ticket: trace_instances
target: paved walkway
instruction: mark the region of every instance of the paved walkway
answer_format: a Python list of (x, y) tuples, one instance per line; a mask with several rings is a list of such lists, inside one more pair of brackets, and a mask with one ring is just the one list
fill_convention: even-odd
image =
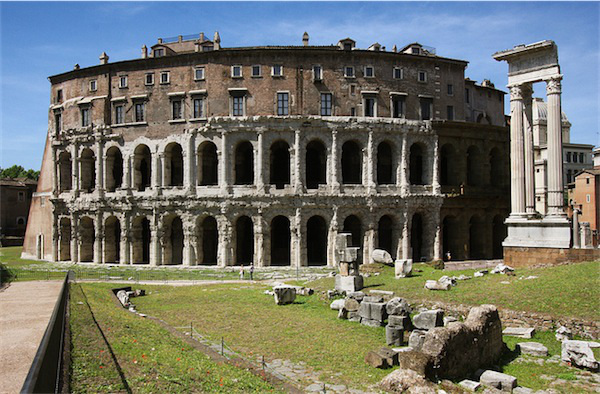
[(22, 387), (49, 321), (60, 292), (63, 281), (40, 281), (18, 282), (11, 283), (8, 288), (0, 292), (0, 374), (1, 378), (0, 393), (19, 393)]

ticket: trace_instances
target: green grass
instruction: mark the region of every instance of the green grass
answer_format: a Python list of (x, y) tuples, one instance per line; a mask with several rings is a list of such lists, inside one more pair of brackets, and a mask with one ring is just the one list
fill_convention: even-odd
[[(127, 392), (127, 387), (134, 392), (150, 393), (155, 392), (221, 392), (225, 393), (268, 392), (273, 391), (273, 387), (258, 377), (244, 370), (225, 364), (216, 363), (181, 340), (175, 337), (156, 323), (129, 312), (114, 303), (110, 290), (113, 286), (109, 284), (71, 284), (70, 324), (72, 338), (71, 391), (75, 393), (98, 392)], [(92, 312), (100, 327), (95, 324)]]
[(363, 359), (367, 352), (385, 346), (385, 328), (372, 328), (337, 318), (337, 312), (329, 309), (329, 301), (320, 299), (318, 294), (308, 297), (298, 296), (294, 305), (276, 306), (272, 296), (262, 294), (266, 287), (258, 285), (246, 285), (220, 284), (197, 287), (147, 287), (152, 293), (148, 296), (136, 299), (136, 305), (141, 312), (161, 318), (174, 326), (189, 326), (191, 322), (197, 330), (217, 342), (223, 337), (227, 345), (248, 357), (265, 356), (265, 360), (284, 359), (295, 363), (303, 362), (315, 372), (323, 382), (334, 384), (344, 384), (354, 388), (363, 388), (377, 383), (391, 371), (370, 368)]
[[(600, 320), (600, 262), (581, 263), (533, 269), (515, 269), (516, 276), (492, 275), (461, 281), (449, 291), (432, 291), (424, 289), (425, 280), (438, 279), (443, 275), (456, 276), (463, 274), (472, 276), (475, 270), (453, 271), (445, 271), (435, 270), (424, 264), (416, 264), (414, 268), (423, 272), (414, 272), (414, 276), (395, 280), (393, 267), (379, 266), (380, 276), (371, 276), (365, 279), (366, 291), (372, 289), (390, 290), (412, 302), (423, 300), (466, 304), (470, 305), (491, 304), (504, 308), (520, 311), (537, 312), (559, 317), (583, 318), (587, 320)], [(324, 278), (307, 285), (322, 290), (334, 288), (334, 278)], [(529, 280), (523, 279), (531, 275), (539, 277)], [(503, 284), (503, 282), (508, 280), (509, 284)], [(376, 267), (370, 267), (371, 271)]]
[(30, 265), (34, 265), (43, 264), (46, 262), (34, 260), (21, 259), (22, 246), (15, 246), (13, 247), (0, 247), (0, 263), (1, 263), (8, 267), (20, 267)]

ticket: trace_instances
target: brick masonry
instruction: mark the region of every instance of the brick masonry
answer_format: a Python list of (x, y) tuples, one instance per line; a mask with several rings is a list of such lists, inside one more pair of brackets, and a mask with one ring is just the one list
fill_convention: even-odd
[(504, 247), (504, 263), (512, 267), (528, 267), (536, 265), (556, 265), (567, 262), (582, 262), (587, 261), (600, 260), (600, 249), (578, 249), (544, 248), (522, 247)]

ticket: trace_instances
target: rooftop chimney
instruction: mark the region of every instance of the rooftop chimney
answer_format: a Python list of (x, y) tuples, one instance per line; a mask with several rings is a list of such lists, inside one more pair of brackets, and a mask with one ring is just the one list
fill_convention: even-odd
[(396, 53), (397, 53), (397, 47), (395, 44), (392, 49), (393, 52)]
[(201, 42), (205, 41), (205, 36), (203, 32), (201, 32), (199, 36), (199, 41)]
[(214, 46), (214, 50), (219, 50), (220, 48), (220, 44), (221, 40), (218, 31), (216, 31), (214, 35), (214, 40), (213, 38)]
[(162, 38), (158, 38), (158, 42), (159, 44), (163, 43), (163, 42)]
[(307, 32), (304, 32), (302, 39), (303, 45), (304, 46), (308, 46), (309, 44), (309, 36)]
[(180, 35), (178, 37), (178, 41), (180, 44), (183, 40), (183, 37), (184, 36)]
[(100, 60), (100, 64), (107, 64), (109, 59), (109, 56), (104, 52), (103, 51), (99, 58)]
[(143, 59), (148, 58), (148, 50), (145, 44), (144, 46), (143, 44), (142, 49), (142, 57)]
[(74, 66), (74, 70), (79, 70), (80, 69), (80, 65), (79, 64), (75, 64)]

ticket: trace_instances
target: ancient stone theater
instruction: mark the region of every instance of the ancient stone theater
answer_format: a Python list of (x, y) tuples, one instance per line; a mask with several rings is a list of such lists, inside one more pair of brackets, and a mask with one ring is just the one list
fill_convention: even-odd
[(352, 246), (360, 246), (359, 261), (368, 262), (374, 249), (385, 249), (398, 260), (476, 259), (501, 257), (508, 213), (509, 135), (504, 116), (504, 93), (487, 80), (479, 84), (465, 77), (466, 61), (437, 56), (435, 49), (415, 43), (389, 50), (377, 43), (360, 50), (350, 37), (328, 46), (309, 45), (309, 36), (305, 32), (301, 45), (223, 48), (218, 32), (210, 39), (203, 34), (160, 40), (149, 49), (143, 45), (140, 59), (114, 62), (103, 52), (98, 65), (70, 70), (52, 77), (48, 129), (40, 180), (32, 203), (23, 257), (57, 261), (151, 265), (228, 266), (253, 263), (257, 266), (334, 266), (336, 234), (351, 233)]

